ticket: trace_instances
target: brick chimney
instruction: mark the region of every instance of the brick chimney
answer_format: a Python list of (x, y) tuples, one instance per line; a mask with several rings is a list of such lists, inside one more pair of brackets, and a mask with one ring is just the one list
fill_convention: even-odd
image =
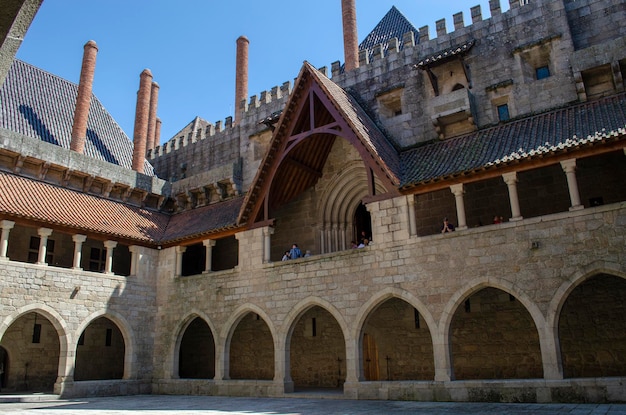
[(84, 45), (84, 51), (74, 114), (71, 137), (70, 149), (79, 153), (83, 153), (85, 148), (87, 125), (92, 93), (92, 88), (95, 69), (96, 57), (98, 49), (96, 44), (92, 39)]
[(140, 76), (140, 85), (137, 94), (136, 114), (135, 119), (133, 140), (134, 146), (132, 164), (132, 169), (140, 173), (144, 173), (144, 167), (146, 151), (146, 146), (148, 127), (148, 123), (150, 108), (150, 104), (151, 86), (153, 77), (149, 69), (144, 69)]
[(342, 0), (342, 15), (343, 27), (344, 47), (345, 69), (347, 71), (360, 67), (359, 66), (358, 35), (357, 30), (356, 11), (355, 0)]
[(162, 122), (160, 118), (157, 117), (156, 119), (155, 136), (154, 147), (152, 148), (155, 148), (160, 145), (161, 126)]
[(156, 139), (157, 110), (158, 102), (159, 85), (155, 82), (152, 82), (151, 88), (150, 99), (150, 104), (147, 135), (146, 148), (147, 151), (155, 148), (157, 144)]
[(242, 114), (242, 110), (240, 107), (242, 101), (247, 99), (248, 95), (248, 57), (249, 41), (245, 36), (241, 36), (237, 39), (236, 62), (236, 80), (235, 103), (235, 125), (241, 118)]

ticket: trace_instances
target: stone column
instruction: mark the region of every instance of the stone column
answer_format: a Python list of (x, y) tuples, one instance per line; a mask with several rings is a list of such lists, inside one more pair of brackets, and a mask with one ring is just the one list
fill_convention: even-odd
[(81, 270), (82, 249), (82, 245), (87, 239), (86, 235), (75, 234), (77, 235), (73, 235), (72, 239), (74, 242), (74, 250), (73, 265), (73, 269)]
[(1, 227), (0, 242), (0, 260), (8, 260), (7, 254), (8, 248), (8, 242), (10, 230), (15, 226), (15, 222), (7, 220), (2, 220), (0, 223)]
[(180, 277), (182, 274), (182, 260), (183, 254), (186, 250), (186, 247), (178, 246), (176, 248), (175, 246), (176, 260), (175, 277)]
[(508, 187), (512, 216), (509, 220), (514, 221), (524, 219), (521, 215), (518, 196), (516, 184), (517, 184), (517, 172), (512, 172), (510, 173), (506, 173), (502, 175), (503, 178)]
[(339, 250), (338, 232), (339, 232), (339, 224), (335, 223), (333, 223), (332, 228), (332, 243), (333, 247), (332, 248), (333, 252), (335, 252)]
[(544, 375), (544, 379), (549, 380), (563, 380), (563, 374), (560, 349), (560, 344), (558, 336), (558, 328), (556, 329), (547, 324), (543, 327), (538, 327), (538, 331), (540, 336), (540, 341), (541, 355)]
[(270, 227), (266, 227), (264, 228), (263, 229), (263, 263), (269, 263), (271, 260), (271, 236), (274, 232), (274, 228)]
[(415, 203), (415, 199), (414, 195), (407, 195), (408, 215), (409, 215), (408, 219), (409, 225), (409, 237), (415, 236), (417, 235), (416, 220)]
[(465, 208), (464, 203), (464, 199), (463, 195), (465, 193), (463, 184), (458, 184), (450, 186), (450, 188), (452, 193), (454, 194), (456, 203), (456, 208), (458, 223), (457, 230), (463, 230), (467, 229)]
[(205, 246), (206, 253), (205, 258), (206, 256), (205, 263), (205, 268), (203, 273), (208, 273), (212, 271), (212, 248), (216, 245), (216, 241), (214, 240), (208, 239), (203, 241), (203, 245)]
[(346, 241), (347, 239), (347, 224), (343, 222), (340, 226), (340, 241), (341, 247), (340, 245), (340, 250), (345, 250), (347, 245)]
[(108, 240), (103, 243), (106, 250), (105, 273), (106, 274), (113, 274), (112, 270), (113, 254), (113, 249), (117, 246), (117, 242), (115, 241)]
[(566, 175), (567, 179), (568, 186), (571, 204), (570, 211), (575, 210), (583, 209), (584, 207), (581, 203), (577, 181), (576, 174), (576, 159), (569, 159), (567, 160), (561, 161), (561, 166)]
[(128, 248), (130, 253), (131, 253), (130, 276), (136, 276), (137, 274), (138, 265), (139, 257), (139, 251), (140, 247), (138, 246), (133, 245)]
[(48, 228), (38, 228), (38, 234), (40, 238), (39, 251), (38, 259), (37, 264), (42, 265), (47, 265), (46, 261), (47, 247), (47, 243), (48, 237), (52, 234), (53, 230)]
[(454, 377), (450, 353), (450, 345), (444, 333), (440, 333), (438, 332), (433, 342), (433, 347), (435, 370), (435, 381), (444, 382), (451, 381)]
[(326, 240), (325, 242), (326, 237), (325, 226), (322, 226), (320, 230), (320, 253), (322, 254), (326, 252)]

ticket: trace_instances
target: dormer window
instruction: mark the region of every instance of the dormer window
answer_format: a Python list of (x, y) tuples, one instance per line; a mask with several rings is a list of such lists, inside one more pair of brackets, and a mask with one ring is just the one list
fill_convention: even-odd
[(379, 106), (379, 111), (382, 117), (387, 118), (391, 118), (402, 114), (402, 99), (404, 88), (402, 87), (397, 87), (392, 90), (383, 92), (377, 95), (377, 99)]
[(561, 35), (557, 35), (544, 38), (526, 45), (520, 46), (512, 52), (520, 64), (524, 82), (530, 82), (545, 79), (551, 76), (550, 66), (553, 65), (553, 50), (557, 50)]

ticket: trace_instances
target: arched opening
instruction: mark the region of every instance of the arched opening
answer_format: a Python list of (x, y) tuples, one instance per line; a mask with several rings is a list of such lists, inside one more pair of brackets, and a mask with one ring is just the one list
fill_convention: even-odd
[(359, 203), (354, 215), (353, 226), (353, 231), (354, 237), (353, 239), (356, 244), (362, 244), (367, 245), (365, 238), (370, 242), (372, 241), (372, 235), (371, 216), (363, 203)]
[(9, 357), (6, 349), (0, 346), (0, 390), (5, 387), (6, 383), (7, 374), (9, 370)]
[(363, 376), (366, 381), (384, 380), (388, 381), (401, 380), (432, 380), (435, 376), (432, 340), (430, 332), (424, 320), (416, 309), (405, 301), (397, 298), (391, 298), (379, 305), (368, 317), (367, 321), (362, 330), (362, 358)]
[(271, 380), (274, 376), (274, 344), (271, 332), (265, 321), (257, 313), (249, 312), (241, 319), (233, 333), (230, 343), (230, 350), (229, 373), (231, 379), (242, 379)]
[(179, 354), (179, 378), (206, 379), (213, 379), (215, 375), (215, 344), (213, 335), (207, 323), (200, 318), (195, 318), (186, 329), (181, 340)]
[(122, 379), (124, 374), (124, 364), (125, 348), (124, 339), (120, 330), (114, 322), (105, 317), (100, 317), (95, 320), (83, 331), (78, 340), (76, 352), (76, 359), (74, 377), (74, 381)]
[(626, 280), (612, 275), (600, 274), (589, 279), (577, 286), (569, 295), (562, 308), (559, 320), (559, 336), (564, 375), (565, 378), (587, 377), (626, 376)]
[(473, 294), (458, 307), (451, 321), (450, 339), (455, 379), (508, 379), (541, 378), (543, 373), (538, 332), (530, 313), (515, 297), (499, 289), (488, 287)]
[(0, 376), (3, 390), (8, 391), (52, 392), (58, 371), (60, 354), (60, 346), (59, 335), (50, 321), (40, 313), (30, 312), (20, 317), (11, 324), (4, 334), (0, 343), (0, 361), (3, 366), (3, 372)]
[(324, 388), (341, 388), (345, 380), (346, 370), (346, 361), (345, 340), (340, 326), (334, 317), (326, 310), (318, 306), (314, 306), (303, 314), (295, 324), (290, 341), (290, 359), (291, 375), (295, 389)]

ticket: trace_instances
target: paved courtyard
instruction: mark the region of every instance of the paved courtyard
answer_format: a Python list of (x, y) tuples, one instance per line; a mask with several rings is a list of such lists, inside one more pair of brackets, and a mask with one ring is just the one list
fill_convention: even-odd
[[(11, 400), (6, 394), (0, 401), (0, 413), (16, 415), (107, 415), (114, 414), (133, 415), (166, 414), (253, 415), (316, 415), (339, 414), (344, 415), (395, 414), (420, 415), (457, 414), (532, 415), (553, 415), (558, 414), (581, 415), (626, 415), (626, 404), (508, 404), (486, 403), (441, 403), (390, 401), (363, 401), (327, 399), (309, 399), (289, 398), (285, 399), (265, 398), (243, 398), (200, 396), (170, 396), (150, 395), (90, 398), (67, 400), (50, 400), (43, 396), (29, 395)], [(20, 400), (29, 402), (15, 402)]]

